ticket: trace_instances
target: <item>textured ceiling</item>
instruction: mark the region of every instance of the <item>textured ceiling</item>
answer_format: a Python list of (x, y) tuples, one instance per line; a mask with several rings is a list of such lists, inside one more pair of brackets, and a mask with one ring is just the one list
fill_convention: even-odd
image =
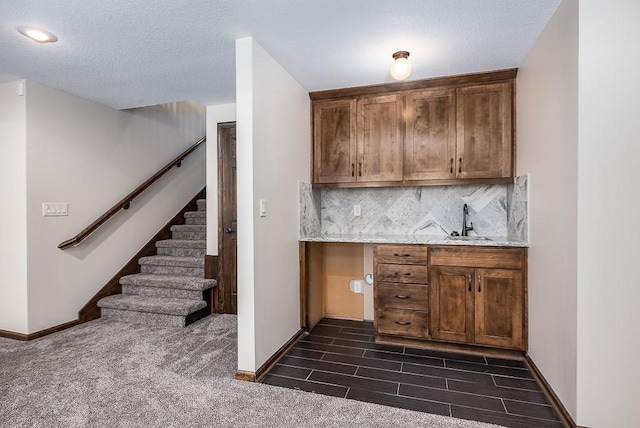
[[(0, 82), (21, 79), (38, 82), (119, 109), (177, 101), (191, 100), (207, 105), (233, 102), (235, 98), (234, 39), (252, 36), (309, 91), (382, 83), (390, 80), (388, 72), (394, 50), (410, 50), (413, 68), (410, 80), (463, 73), (518, 67), (558, 6), (561, 0), (138, 0), (1, 0), (0, 5)], [(21, 25), (37, 26), (57, 34), (59, 42), (40, 46), (19, 34), (15, 28)]]

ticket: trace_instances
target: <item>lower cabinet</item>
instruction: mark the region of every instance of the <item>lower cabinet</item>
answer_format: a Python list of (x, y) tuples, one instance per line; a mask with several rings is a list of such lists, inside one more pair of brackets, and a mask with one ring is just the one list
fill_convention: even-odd
[(374, 324), (377, 334), (414, 338), (429, 338), (429, 317), (428, 306), (429, 302), (427, 256), (427, 250), (426, 246), (410, 245), (406, 246), (390, 245), (375, 245), (374, 250), (374, 266), (376, 282), (374, 288), (374, 299), (375, 317)]
[(413, 338), (523, 350), (527, 349), (526, 318), (526, 248), (485, 247), (431, 246), (410, 245), (402, 246), (376, 245), (374, 249), (375, 285), (374, 293), (376, 318), (374, 323), (377, 335)]
[(522, 271), (502, 269), (476, 269), (464, 267), (450, 267), (432, 266), (431, 271), (430, 292), (431, 310), (431, 334), (434, 339), (509, 348), (524, 349), (524, 291)]

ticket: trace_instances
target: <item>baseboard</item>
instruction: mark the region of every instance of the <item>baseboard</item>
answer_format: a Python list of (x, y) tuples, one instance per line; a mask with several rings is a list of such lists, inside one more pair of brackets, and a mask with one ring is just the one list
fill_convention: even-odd
[(65, 323), (42, 330), (32, 333), (26, 334), (8, 331), (4, 330), (0, 330), (0, 337), (10, 338), (11, 339), (23, 341), (28, 341), (32, 340), (54, 333), (79, 325), (82, 322), (79, 320), (74, 320)]
[(472, 355), (478, 355), (517, 360), (523, 360), (525, 353), (521, 350), (495, 348), (476, 345), (460, 344), (430, 340), (403, 338), (378, 334), (374, 337), (376, 343), (388, 344), (423, 349), (448, 352), (454, 352)]
[(236, 379), (246, 381), (257, 382), (270, 370), (272, 366), (276, 364), (297, 341), (306, 333), (302, 328), (295, 334), (255, 372), (244, 371), (238, 370), (236, 373)]
[(550, 402), (556, 413), (560, 417), (563, 428), (580, 428), (576, 424), (571, 415), (551, 387), (535, 364), (531, 359), (528, 354), (525, 353), (524, 358), (525, 363), (536, 379), (548, 401)]
[(237, 380), (253, 382), (256, 382), (256, 373), (254, 372), (244, 371), (238, 370), (236, 373), (235, 377)]

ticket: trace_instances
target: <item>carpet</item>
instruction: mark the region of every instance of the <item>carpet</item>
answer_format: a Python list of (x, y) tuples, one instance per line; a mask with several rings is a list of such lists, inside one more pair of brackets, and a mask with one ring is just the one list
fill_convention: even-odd
[(234, 380), (237, 361), (237, 332), (236, 317), (232, 315), (213, 315), (181, 329), (127, 324), (112, 320), (100, 319), (29, 342), (0, 338), (0, 427), (297, 427), (438, 427), (489, 428), (495, 425), (444, 417), (254, 383)]

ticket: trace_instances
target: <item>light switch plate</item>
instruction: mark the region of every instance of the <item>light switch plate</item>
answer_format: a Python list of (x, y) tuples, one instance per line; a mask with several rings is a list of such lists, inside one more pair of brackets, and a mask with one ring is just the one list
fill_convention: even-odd
[(260, 217), (266, 217), (267, 215), (267, 206), (266, 199), (260, 199), (259, 202), (259, 213)]
[(53, 216), (68, 216), (68, 203), (54, 203), (48, 202), (50, 203), (42, 203), (42, 214), (44, 217)]
[(358, 205), (354, 205), (353, 210), (353, 215), (356, 217), (360, 217), (361, 215), (361, 205), (357, 204)]

